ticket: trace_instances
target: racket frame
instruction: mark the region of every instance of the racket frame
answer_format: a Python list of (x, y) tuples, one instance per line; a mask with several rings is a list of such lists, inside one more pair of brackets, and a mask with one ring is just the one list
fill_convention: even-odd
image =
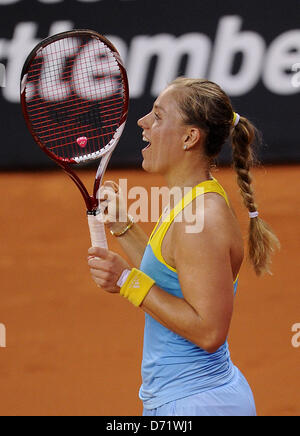
[[(127, 73), (119, 53), (115, 47), (108, 39), (94, 31), (87, 29), (76, 29), (69, 31), (60, 33), (49, 37), (40, 42), (31, 52), (25, 62), (21, 75), (21, 105), (25, 121), (30, 132), (35, 141), (48, 157), (55, 161), (74, 182), (81, 193), (86, 205), (88, 215), (98, 216), (99, 212), (99, 201), (97, 197), (102, 181), (105, 172), (112, 154), (118, 143), (125, 126), (128, 114), (129, 104), (129, 87)], [(96, 176), (92, 195), (90, 195), (83, 183), (75, 172), (70, 166), (74, 164), (78, 164), (75, 159), (59, 158), (49, 150), (35, 132), (32, 126), (27, 109), (26, 96), (25, 92), (28, 70), (32, 62), (40, 50), (52, 43), (68, 37), (82, 37), (87, 35), (100, 41), (108, 46), (117, 62), (121, 72), (124, 92), (124, 101), (123, 112), (117, 129), (110, 143), (103, 149), (100, 152), (96, 159), (101, 159)]]

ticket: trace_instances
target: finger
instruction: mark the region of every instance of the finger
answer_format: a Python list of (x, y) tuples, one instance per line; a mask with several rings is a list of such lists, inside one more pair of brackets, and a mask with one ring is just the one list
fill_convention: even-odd
[(108, 291), (114, 287), (112, 283), (107, 280), (100, 277), (93, 277), (93, 281), (97, 284), (98, 288), (99, 286), (102, 290), (107, 291)]
[(115, 189), (113, 187), (109, 186), (101, 186), (99, 190), (99, 192), (100, 196), (99, 194), (100, 199), (104, 199), (105, 195), (107, 196), (108, 194), (112, 195), (110, 194), (116, 194)]
[(102, 283), (107, 285), (111, 280), (111, 276), (108, 272), (96, 269), (90, 268), (90, 271), (93, 278), (95, 281), (95, 279), (103, 281), (102, 282)]
[(102, 280), (97, 278), (93, 278), (94, 281), (98, 287), (104, 290), (105, 285), (103, 281)]
[(89, 256), (92, 256), (97, 257), (101, 259), (105, 259), (107, 258), (109, 254), (109, 250), (105, 249), (106, 248), (96, 247), (91, 247), (88, 251)]
[(104, 260), (98, 259), (93, 257), (89, 259), (88, 258), (88, 263), (89, 267), (95, 269), (95, 270), (104, 271), (108, 273), (112, 273), (112, 267), (110, 263)]
[(97, 198), (102, 202), (106, 200), (109, 202), (109, 201), (113, 201), (116, 198), (117, 194), (113, 188), (111, 187), (101, 187), (98, 193), (98, 197)]
[(99, 261), (97, 262), (101, 261), (101, 259), (94, 256), (88, 256), (87, 260), (88, 262), (88, 266), (89, 264), (89, 262), (93, 260), (95, 261)]
[(103, 269), (102, 264), (103, 260), (102, 260), (98, 258), (92, 257), (92, 258), (88, 260), (88, 266), (91, 268), (98, 269), (96, 270), (101, 270)]
[(112, 188), (116, 194), (117, 192), (118, 194), (119, 190), (120, 190), (118, 185), (113, 181), (108, 181), (104, 182), (102, 186), (110, 188)]
[(108, 208), (108, 201), (106, 200), (102, 201), (101, 200), (99, 207), (102, 214), (106, 212)]

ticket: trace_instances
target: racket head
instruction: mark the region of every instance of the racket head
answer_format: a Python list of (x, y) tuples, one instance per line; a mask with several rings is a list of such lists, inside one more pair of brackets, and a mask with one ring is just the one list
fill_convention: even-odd
[(112, 151), (120, 136), (119, 129), (123, 129), (127, 118), (129, 102), (129, 89), (126, 71), (117, 49), (103, 36), (91, 30), (73, 30), (55, 35), (45, 39), (35, 47), (29, 55), (24, 65), (21, 76), (21, 102), (23, 114), (29, 130), (36, 142), (46, 154), (64, 168), (68, 169), (67, 165), (90, 161), (99, 158)]

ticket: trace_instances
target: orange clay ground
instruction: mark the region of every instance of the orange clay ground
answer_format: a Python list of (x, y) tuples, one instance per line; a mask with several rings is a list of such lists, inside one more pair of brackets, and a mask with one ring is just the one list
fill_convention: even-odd
[[(0, 216), (1, 232), (0, 271), (1, 276), (0, 305), (0, 322), (6, 326), (8, 348), (0, 348), (0, 415), (110, 415), (140, 415), (143, 407), (138, 398), (143, 335), (143, 313), (117, 295), (105, 295), (93, 284), (88, 271), (86, 259), (90, 243), (83, 202), (77, 190), (67, 176), (60, 171), (41, 173), (0, 173), (0, 183), (2, 207)], [(300, 321), (300, 296), (299, 235), (300, 210), (299, 197), (300, 185), (299, 166), (285, 167), (265, 167), (254, 171), (257, 197), (261, 213), (277, 233), (282, 243), (281, 252), (274, 257), (273, 270), (274, 275), (258, 279), (246, 263), (242, 270), (230, 336), (230, 344), (233, 361), (244, 373), (253, 389), (259, 415), (300, 415), (300, 349), (292, 346), (292, 326)], [(247, 213), (241, 203), (232, 169), (221, 169), (213, 174), (227, 190), (246, 236)], [(164, 185), (163, 179), (141, 171), (109, 171), (106, 179), (128, 178), (129, 188), (136, 185), (147, 187)], [(94, 170), (81, 173), (88, 186), (92, 186)], [(116, 241), (109, 237), (111, 250), (119, 251)], [(149, 234), (153, 224), (149, 223), (142, 225)]]

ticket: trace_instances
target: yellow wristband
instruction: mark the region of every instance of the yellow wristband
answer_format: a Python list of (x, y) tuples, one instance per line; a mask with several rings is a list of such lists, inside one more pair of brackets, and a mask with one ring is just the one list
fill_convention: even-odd
[(121, 288), (120, 293), (123, 297), (127, 298), (131, 303), (137, 307), (141, 305), (144, 300), (152, 287), (156, 283), (151, 278), (141, 271), (133, 268), (124, 284)]

